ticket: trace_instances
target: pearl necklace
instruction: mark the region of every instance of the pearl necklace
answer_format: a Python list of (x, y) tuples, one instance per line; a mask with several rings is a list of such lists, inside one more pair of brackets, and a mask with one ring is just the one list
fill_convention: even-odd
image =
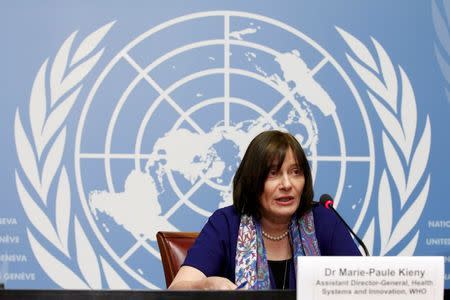
[(287, 236), (289, 232), (289, 230), (287, 230), (283, 233), (281, 235), (275, 236), (271, 235), (267, 233), (263, 230), (262, 231), (263, 236), (270, 240), (276, 241), (280, 241), (281, 240)]

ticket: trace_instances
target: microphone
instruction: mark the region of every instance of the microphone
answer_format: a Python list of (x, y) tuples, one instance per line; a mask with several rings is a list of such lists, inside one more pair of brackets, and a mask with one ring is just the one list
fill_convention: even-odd
[(336, 210), (334, 209), (333, 204), (334, 203), (333, 199), (330, 195), (326, 194), (324, 194), (320, 196), (320, 201), (319, 199), (320, 204), (324, 206), (326, 208), (331, 210), (335, 213), (345, 226), (358, 242), (362, 247), (364, 251), (366, 256), (370, 256), (370, 255), (363, 241), (354, 233), (352, 229), (344, 220)]

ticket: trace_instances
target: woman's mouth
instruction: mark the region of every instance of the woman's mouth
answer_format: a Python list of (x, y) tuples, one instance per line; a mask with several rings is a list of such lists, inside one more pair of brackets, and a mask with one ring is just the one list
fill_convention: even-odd
[(294, 200), (295, 198), (291, 196), (287, 196), (283, 197), (280, 197), (275, 199), (278, 204), (282, 205), (286, 205), (291, 204)]

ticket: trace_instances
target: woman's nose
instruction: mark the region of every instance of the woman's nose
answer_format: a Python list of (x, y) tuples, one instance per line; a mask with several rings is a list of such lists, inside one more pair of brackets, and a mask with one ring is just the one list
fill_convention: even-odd
[(281, 178), (281, 187), (285, 189), (287, 189), (291, 187), (292, 186), (290, 178), (288, 174), (283, 174)]

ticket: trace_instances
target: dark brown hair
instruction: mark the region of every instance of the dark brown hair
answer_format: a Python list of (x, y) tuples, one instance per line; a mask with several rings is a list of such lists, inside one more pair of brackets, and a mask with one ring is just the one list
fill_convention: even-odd
[(300, 217), (312, 207), (314, 193), (313, 195), (312, 177), (309, 164), (303, 149), (295, 137), (290, 134), (276, 130), (262, 132), (251, 141), (237, 170), (233, 180), (233, 204), (237, 211), (242, 214), (250, 215), (259, 219), (260, 217), (260, 203), (259, 198), (263, 192), (266, 179), (273, 163), (276, 162), (277, 171), (281, 168), (288, 150), (292, 149), (296, 161), (305, 178), (305, 184), (301, 195), (300, 204), (296, 214)]

